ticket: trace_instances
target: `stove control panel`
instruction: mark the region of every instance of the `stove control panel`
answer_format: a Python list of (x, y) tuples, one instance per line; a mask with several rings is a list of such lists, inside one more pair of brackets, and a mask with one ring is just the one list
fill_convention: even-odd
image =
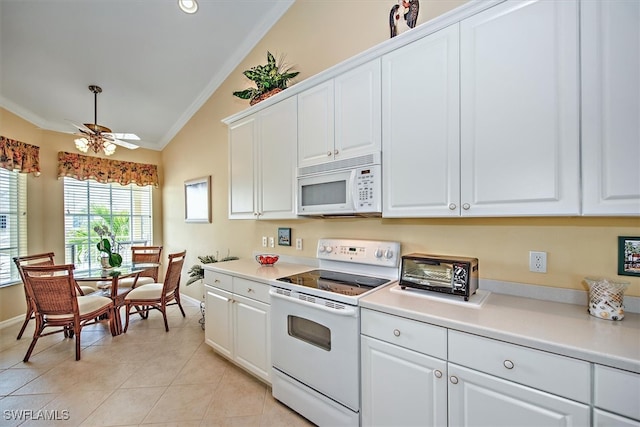
[(376, 265), (387, 267), (396, 267), (399, 265), (400, 253), (400, 242), (387, 241), (355, 240), (342, 239), (318, 239), (317, 256), (318, 259)]

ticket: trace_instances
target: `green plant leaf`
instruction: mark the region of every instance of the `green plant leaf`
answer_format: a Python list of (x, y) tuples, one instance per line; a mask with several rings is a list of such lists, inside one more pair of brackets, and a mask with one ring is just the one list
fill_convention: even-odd
[(122, 262), (122, 258), (120, 254), (116, 253), (110, 253), (109, 258), (109, 265), (112, 267), (117, 267), (121, 266)]
[(242, 99), (249, 99), (253, 97), (253, 93), (257, 90), (253, 89), (245, 89), (247, 90), (233, 92), (233, 95)]

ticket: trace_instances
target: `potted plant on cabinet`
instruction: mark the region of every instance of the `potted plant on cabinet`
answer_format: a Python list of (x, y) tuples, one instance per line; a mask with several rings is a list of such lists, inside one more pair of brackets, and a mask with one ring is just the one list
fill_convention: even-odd
[(296, 71), (291, 71), (291, 67), (286, 66), (281, 59), (278, 63), (273, 55), (267, 51), (267, 64), (255, 66), (242, 73), (256, 84), (256, 88), (250, 88), (240, 91), (233, 92), (233, 95), (243, 99), (249, 99), (251, 106), (287, 88), (289, 80), (297, 76), (300, 73)]

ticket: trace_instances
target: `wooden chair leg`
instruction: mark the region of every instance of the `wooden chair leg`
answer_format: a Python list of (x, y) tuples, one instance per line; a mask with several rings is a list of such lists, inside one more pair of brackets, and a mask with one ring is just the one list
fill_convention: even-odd
[(126, 317), (125, 326), (123, 332), (126, 333), (128, 329), (129, 324), (130, 312), (131, 305), (128, 303), (126, 303), (125, 306), (126, 313)]
[(28, 362), (29, 358), (32, 353), (43, 329), (44, 329), (44, 325), (36, 319), (36, 327), (32, 341), (25, 356), (23, 360), (23, 362)]
[(76, 356), (75, 360), (77, 361), (81, 359), (81, 340), (80, 342), (81, 328), (77, 326), (77, 330), (75, 332), (76, 342), (75, 340), (76, 346)]
[(28, 306), (26, 315), (25, 320), (18, 334), (16, 340), (20, 340), (27, 326), (28, 322), (32, 319), (33, 315), (33, 310), (29, 307)]
[(170, 331), (169, 330), (168, 322), (166, 312), (166, 307), (165, 305), (161, 305), (160, 308), (161, 311), (164, 319), (165, 329), (166, 332)]
[(185, 311), (184, 311), (180, 301), (180, 299), (179, 295), (176, 294), (175, 298), (178, 306), (179, 306), (181, 312), (184, 318), (185, 317), (186, 317)]

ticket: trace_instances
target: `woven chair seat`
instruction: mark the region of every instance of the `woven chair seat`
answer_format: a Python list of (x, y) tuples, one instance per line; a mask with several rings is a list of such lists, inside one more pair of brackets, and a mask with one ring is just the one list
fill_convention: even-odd
[[(163, 283), (152, 283), (144, 286), (135, 288), (125, 296), (125, 300), (133, 300), (137, 301), (144, 300), (158, 300), (161, 296), (163, 289)], [(170, 296), (173, 291), (166, 294)]]
[[(112, 300), (109, 297), (88, 295), (89, 296), (79, 296), (77, 297), (79, 312), (80, 316), (99, 310), (111, 304)], [(73, 312), (68, 314), (52, 315), (46, 315), (45, 318), (49, 320), (60, 320), (68, 318), (72, 320), (74, 316)]]

